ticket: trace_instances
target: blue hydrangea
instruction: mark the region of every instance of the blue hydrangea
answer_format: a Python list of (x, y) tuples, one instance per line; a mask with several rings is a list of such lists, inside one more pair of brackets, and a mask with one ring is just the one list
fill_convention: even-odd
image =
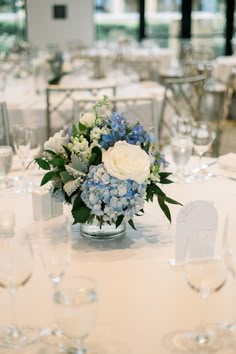
[(130, 134), (127, 136), (126, 141), (131, 144), (138, 145), (140, 145), (144, 143), (152, 143), (153, 141), (153, 136), (147, 133), (142, 125), (138, 123), (134, 126), (133, 127)]
[(168, 167), (169, 166), (169, 162), (165, 159), (165, 155), (163, 154), (159, 154), (158, 158), (155, 159), (154, 164), (157, 165), (162, 165), (164, 169)]
[(102, 217), (104, 221), (115, 222), (120, 214), (121, 215), (125, 216), (128, 220), (134, 217), (135, 214), (140, 211), (143, 207), (146, 196), (146, 184), (139, 184), (132, 180), (121, 180), (108, 174), (102, 163), (97, 166), (91, 166), (86, 179), (82, 185), (82, 190), (81, 197), (86, 206), (91, 209), (91, 214)]
[(114, 145), (117, 141), (126, 139), (126, 132), (128, 125), (128, 124), (123, 113), (119, 113), (115, 112), (108, 118), (107, 124), (111, 129), (110, 133), (106, 134), (102, 136), (101, 146), (106, 149)]

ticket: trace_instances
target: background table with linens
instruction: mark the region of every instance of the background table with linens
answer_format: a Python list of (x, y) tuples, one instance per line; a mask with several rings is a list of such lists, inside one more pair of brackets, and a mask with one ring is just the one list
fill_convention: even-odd
[[(174, 240), (176, 215), (182, 207), (171, 205), (172, 219), (171, 226), (163, 215), (155, 201), (154, 203), (145, 205), (145, 215), (136, 219), (137, 232), (128, 227), (126, 235), (123, 239), (105, 243), (90, 242), (81, 238), (78, 231), (73, 231), (73, 244), (70, 264), (67, 274), (82, 275), (90, 276), (96, 279), (98, 292), (98, 316), (96, 328), (91, 334), (90, 339), (100, 347), (105, 349), (103, 353), (142, 354), (163, 354), (171, 352), (163, 343), (163, 339), (168, 334), (176, 330), (196, 328), (200, 321), (201, 306), (204, 306), (204, 311), (206, 322), (213, 323), (225, 322), (232, 317), (232, 282), (230, 276), (223, 289), (203, 302), (198, 294), (193, 291), (186, 285), (181, 268), (172, 268), (167, 261), (174, 256)], [(16, 213), (16, 228), (26, 227), (31, 235), (35, 252), (35, 266), (33, 276), (29, 283), (19, 290), (17, 301), (17, 313), (20, 324), (34, 326), (40, 328), (53, 324), (52, 286), (41, 263), (37, 243), (37, 235), (32, 210), (32, 198), (31, 194), (19, 195), (15, 194), (13, 190), (8, 189), (0, 192), (1, 208), (13, 208)], [(222, 176), (216, 165), (213, 170), (217, 176), (203, 183), (175, 184), (169, 185), (164, 188), (169, 196), (185, 204), (190, 201), (200, 199), (211, 201), (217, 208), (221, 224), (228, 206), (234, 207), (236, 194), (236, 181)], [(10, 323), (10, 303), (8, 291), (2, 289), (0, 293), (0, 325), (5, 326)], [(28, 349), (30, 353), (50, 353), (49, 349), (43, 344), (35, 345)], [(198, 163), (193, 159), (192, 168)], [(65, 209), (69, 216), (71, 210)], [(13, 170), (12, 175), (18, 172)], [(172, 171), (175, 166), (171, 165)]]

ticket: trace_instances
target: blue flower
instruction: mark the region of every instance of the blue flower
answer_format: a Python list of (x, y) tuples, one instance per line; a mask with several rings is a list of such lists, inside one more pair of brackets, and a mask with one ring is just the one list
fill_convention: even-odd
[[(146, 196), (146, 188), (145, 184), (138, 184), (137, 182), (130, 180), (122, 180), (108, 175), (105, 169), (103, 164), (96, 166), (91, 166), (87, 177), (82, 185), (82, 190), (81, 197), (86, 206), (91, 209), (91, 214), (97, 216), (102, 216), (104, 221), (115, 222), (120, 214), (130, 219), (143, 207)], [(107, 181), (107, 175), (110, 178)]]

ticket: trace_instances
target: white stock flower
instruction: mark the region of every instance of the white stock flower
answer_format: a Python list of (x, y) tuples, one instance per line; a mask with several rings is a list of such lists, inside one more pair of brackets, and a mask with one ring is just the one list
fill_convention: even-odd
[(149, 175), (150, 171), (150, 158), (148, 154), (137, 145), (133, 145), (128, 143), (124, 141), (117, 141), (114, 146), (109, 148), (107, 151), (103, 151), (102, 157), (102, 161), (107, 171), (110, 175), (119, 179), (124, 180), (128, 179), (133, 180), (140, 184), (144, 182)]
[(87, 127), (91, 127), (94, 126), (96, 118), (95, 114), (93, 113), (87, 112), (89, 113), (86, 113), (81, 116), (79, 121), (85, 126)]
[(67, 145), (69, 136), (68, 134), (64, 135), (64, 131), (62, 130), (60, 130), (60, 131), (56, 133), (51, 137), (50, 137), (48, 141), (45, 142), (44, 147), (45, 150), (49, 150), (53, 151), (58, 154), (64, 154), (64, 149), (62, 145)]

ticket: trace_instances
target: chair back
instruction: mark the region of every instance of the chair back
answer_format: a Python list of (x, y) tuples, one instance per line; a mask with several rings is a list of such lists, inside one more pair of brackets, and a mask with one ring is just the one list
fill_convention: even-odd
[(73, 120), (73, 100), (77, 98), (84, 97), (100, 97), (105, 94), (112, 96), (116, 95), (116, 85), (104, 85), (100, 86), (96, 85), (90, 86), (70, 87), (66, 87), (59, 85), (48, 85), (46, 90), (47, 124), (47, 133), (48, 139), (53, 132), (63, 127), (63, 125), (71, 124)]
[(10, 145), (10, 135), (9, 120), (8, 115), (7, 106), (5, 102), (0, 102), (0, 145)]
[(169, 142), (172, 132), (172, 122), (171, 117), (175, 116), (179, 116), (186, 115), (190, 117), (194, 120), (200, 120), (200, 110), (202, 97), (204, 93), (204, 89), (205, 75), (197, 75), (195, 76), (186, 76), (179, 78), (167, 79), (164, 83), (165, 87), (165, 91), (164, 98), (160, 114), (159, 123), (159, 130), (158, 134), (160, 141), (160, 147)]
[[(123, 112), (130, 123), (140, 122), (148, 132), (153, 134), (155, 138), (155, 147), (157, 150), (158, 144), (158, 104), (155, 98), (148, 96), (133, 96), (129, 97), (111, 97), (109, 100), (111, 104), (107, 107), (102, 107), (100, 113), (105, 116), (109, 116), (113, 112)], [(85, 99), (74, 100), (74, 122), (77, 123), (81, 114), (85, 112), (91, 111), (97, 100), (96, 98), (83, 98)]]

